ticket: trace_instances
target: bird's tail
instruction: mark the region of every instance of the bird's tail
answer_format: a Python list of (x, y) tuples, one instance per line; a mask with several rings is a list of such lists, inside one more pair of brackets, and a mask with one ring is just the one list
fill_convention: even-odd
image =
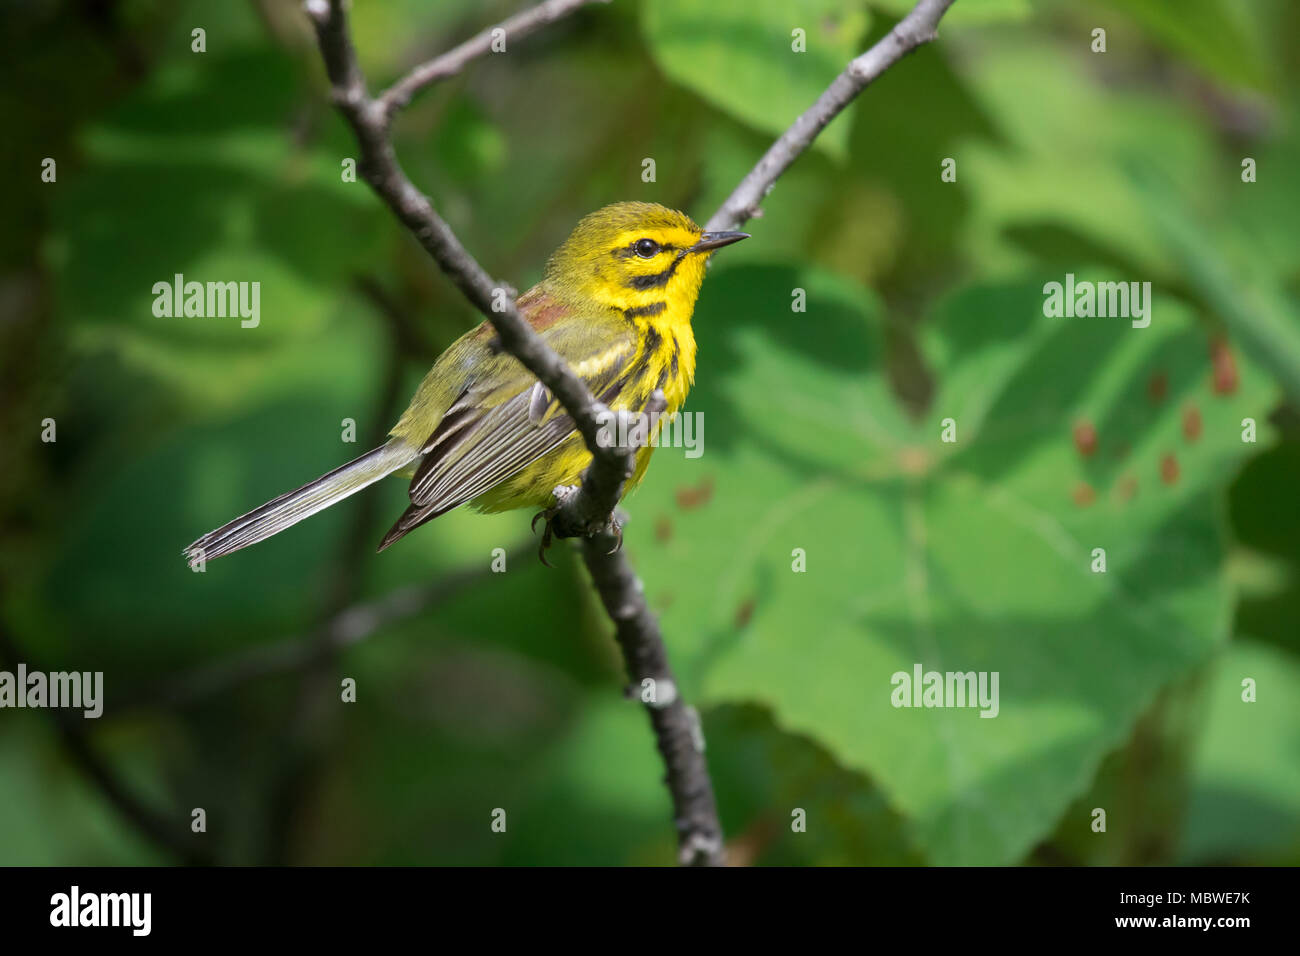
[(399, 438), (393, 438), (389, 442), (301, 487), (280, 496), (196, 540), (184, 550), (187, 560), (192, 565), (199, 560), (207, 561), (239, 550), (276, 534), (402, 468), (420, 455), (418, 450)]

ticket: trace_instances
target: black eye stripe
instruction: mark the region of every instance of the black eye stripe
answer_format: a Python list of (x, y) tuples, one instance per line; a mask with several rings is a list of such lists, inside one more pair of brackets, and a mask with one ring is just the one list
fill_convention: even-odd
[[(638, 257), (637, 244), (642, 240), (638, 240), (627, 246), (615, 247), (610, 254), (617, 258), (627, 258)], [(665, 251), (671, 253), (677, 251), (678, 247), (672, 244), (658, 244), (656, 253)]]

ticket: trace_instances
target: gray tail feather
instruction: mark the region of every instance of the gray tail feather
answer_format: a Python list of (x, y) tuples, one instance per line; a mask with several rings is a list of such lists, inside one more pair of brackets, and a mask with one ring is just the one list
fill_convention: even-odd
[(385, 444), (301, 487), (280, 496), (196, 540), (183, 551), (191, 566), (200, 559), (206, 561), (234, 552), (272, 536), (400, 469), (417, 457), (419, 452), (403, 440), (395, 438)]

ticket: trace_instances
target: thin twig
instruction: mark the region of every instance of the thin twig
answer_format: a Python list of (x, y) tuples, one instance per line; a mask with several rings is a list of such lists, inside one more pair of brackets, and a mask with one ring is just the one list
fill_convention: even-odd
[(417, 92), (427, 86), (456, 74), (470, 61), (486, 54), (492, 49), (497, 29), (502, 31), (505, 42), (523, 37), (570, 14), (580, 7), (593, 2), (609, 2), (609, 0), (544, 0), (544, 1), (507, 19), (498, 25), (488, 28), (451, 50), (417, 67), (376, 98), (386, 116), (391, 116), (407, 104)]
[[(391, 623), (413, 617), (460, 594), (489, 575), (491, 570), (486, 566), (459, 570), (442, 576), (433, 584), (402, 587), (372, 601), (355, 604), (335, 614), (323, 627), (318, 636), (288, 638), (274, 644), (257, 646), (242, 654), (201, 668), (179, 678), (170, 678), (161, 686), (135, 694), (112, 708), (114, 719), (142, 707), (181, 709), (249, 682), (276, 675), (295, 672), (310, 666), (323, 656), (337, 654), (362, 642)], [(531, 544), (506, 553), (507, 566), (526, 559), (533, 551)]]
[(892, 30), (868, 50), (850, 62), (845, 69), (804, 113), (779, 137), (709, 220), (705, 228), (709, 231), (733, 230), (761, 213), (760, 204), (786, 169), (810, 146), (821, 130), (873, 81), (912, 50), (935, 39), (939, 21), (955, 0), (920, 0), (911, 12), (896, 24)]

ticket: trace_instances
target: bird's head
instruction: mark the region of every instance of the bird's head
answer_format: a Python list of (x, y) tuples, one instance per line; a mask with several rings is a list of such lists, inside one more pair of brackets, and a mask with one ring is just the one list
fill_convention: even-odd
[(584, 218), (548, 262), (545, 282), (559, 295), (651, 316), (664, 310), (692, 309), (703, 280), (706, 260), (714, 250), (749, 236), (740, 232), (705, 232), (686, 215), (654, 203), (626, 202), (606, 206)]

